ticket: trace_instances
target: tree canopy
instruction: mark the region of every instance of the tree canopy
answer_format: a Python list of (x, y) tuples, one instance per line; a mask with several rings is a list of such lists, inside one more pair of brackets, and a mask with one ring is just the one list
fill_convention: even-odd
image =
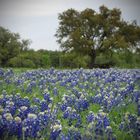
[(136, 50), (140, 43), (140, 27), (134, 22), (130, 23), (125, 21), (121, 18), (121, 12), (118, 8), (109, 9), (105, 6), (104, 5), (99, 8), (99, 12), (97, 12), (92, 9), (88, 8), (82, 11), (78, 11), (74, 9), (69, 9), (59, 14), (58, 18), (59, 20), (59, 26), (56, 33), (57, 40), (61, 47), (64, 51), (69, 51), (69, 52), (73, 51), (84, 55), (87, 54), (91, 57), (90, 67), (93, 67), (95, 63), (96, 56), (101, 53), (105, 54), (110, 55), (115, 51), (132, 50)]
[(19, 34), (17, 33), (13, 33), (9, 31), (9, 30), (2, 27), (0, 27), (0, 65), (2, 66), (6, 66), (8, 62), (11, 58), (15, 57), (21, 53), (21, 52), (27, 50), (28, 48), (29, 43), (30, 45), (30, 41), (28, 40), (21, 39)]

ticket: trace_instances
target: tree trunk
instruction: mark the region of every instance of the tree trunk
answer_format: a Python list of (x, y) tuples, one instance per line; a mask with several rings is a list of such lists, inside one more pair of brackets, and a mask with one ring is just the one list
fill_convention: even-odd
[(93, 68), (95, 64), (96, 54), (95, 50), (93, 50), (90, 55), (91, 59), (89, 66), (90, 70), (91, 69)]

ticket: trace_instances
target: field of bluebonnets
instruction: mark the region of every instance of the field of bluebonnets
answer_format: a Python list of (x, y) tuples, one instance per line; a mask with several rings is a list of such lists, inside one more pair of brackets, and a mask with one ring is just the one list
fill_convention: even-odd
[(132, 140), (136, 140), (140, 139), (140, 84), (138, 74), (140, 70), (100, 69), (84, 70), (86, 69), (68, 70), (56, 70), (52, 68), (47, 70), (42, 69), (21, 71), (9, 69), (0, 69), (0, 139), (11, 140), (20, 139), (27, 140), (25, 139), (58, 140)]

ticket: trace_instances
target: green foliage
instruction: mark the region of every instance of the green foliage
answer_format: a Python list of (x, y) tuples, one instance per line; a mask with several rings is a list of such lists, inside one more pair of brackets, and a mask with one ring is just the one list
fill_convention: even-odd
[(109, 54), (112, 56), (112, 53), (116, 51), (129, 50), (136, 50), (138, 46), (137, 44), (140, 42), (140, 27), (136, 24), (132, 23), (128, 23), (121, 19), (121, 12), (120, 10), (115, 8), (111, 9), (109, 9), (105, 6), (101, 6), (98, 13), (91, 9), (86, 9), (80, 12), (73, 9), (69, 9), (60, 14), (59, 15), (58, 20), (59, 18), (59, 25), (58, 29), (56, 33), (57, 40), (61, 47), (66, 51), (73, 51), (77, 53), (78, 54), (80, 53), (84, 55), (89, 55), (91, 58), (90, 67), (94, 66), (96, 60), (96, 56), (100, 55), (100, 53)]
[(62, 54), (60, 59), (61, 63), (61, 67), (70, 68), (82, 68), (80, 67), (87, 68), (88, 66), (88, 64), (90, 60), (90, 57), (87, 55), (84, 56), (78, 55), (75, 53), (65, 53), (63, 54)]
[(2, 27), (0, 27), (0, 65), (3, 66), (7, 66), (8, 61), (12, 58), (18, 56), (18, 53), (19, 55), (22, 51), (27, 50), (28, 46), (30, 42), (29, 40), (21, 40), (20, 36), (19, 34), (10, 32), (9, 30)]
[(24, 59), (23, 57), (19, 56), (12, 58), (9, 60), (9, 66), (14, 67), (20, 67), (33, 68), (35, 67), (35, 65), (32, 60), (28, 59)]
[(102, 64), (109, 63), (111, 60), (112, 62), (114, 61), (109, 59), (111, 58), (107, 55), (105, 55), (102, 53), (96, 57), (95, 63), (98, 64)]
[(116, 67), (125, 68), (139, 68), (140, 67), (140, 63), (139, 58), (140, 58), (140, 54), (133, 53), (129, 51), (125, 51), (127, 52), (113, 53), (112, 59), (114, 63), (115, 61), (115, 65)]
[(55, 52), (51, 51), (49, 52), (50, 66), (53, 67), (59, 67), (60, 61), (59, 57), (60, 59), (60, 53), (57, 51), (53, 51)]

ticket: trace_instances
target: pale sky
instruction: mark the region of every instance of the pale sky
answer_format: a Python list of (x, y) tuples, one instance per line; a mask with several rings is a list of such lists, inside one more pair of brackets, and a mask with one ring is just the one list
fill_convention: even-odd
[(32, 48), (36, 50), (40, 49), (55, 50), (59, 50), (59, 44), (56, 43), (56, 37), (54, 37), (55, 32), (56, 34), (56, 30), (58, 27), (58, 13), (60, 13), (70, 8), (73, 8), (77, 10), (83, 10), (86, 8), (91, 8), (97, 11), (101, 5), (104, 5), (110, 8), (117, 8), (121, 9), (122, 13), (122, 18), (126, 20), (126, 21), (130, 21), (137, 20), (137, 22), (140, 26), (140, 0), (0, 0), (0, 26), (7, 28), (11, 31), (17, 33), (19, 33), (23, 39), (28, 39), (32, 40), (32, 45), (31, 43), (30, 48)]

